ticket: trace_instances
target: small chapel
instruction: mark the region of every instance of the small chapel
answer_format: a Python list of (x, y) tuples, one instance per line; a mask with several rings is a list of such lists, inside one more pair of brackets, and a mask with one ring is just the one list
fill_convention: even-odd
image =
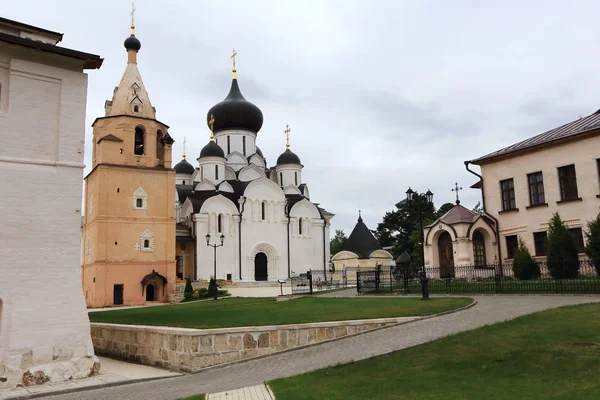
[(166, 124), (158, 120), (138, 69), (137, 57), (141, 47), (132, 19), (131, 34), (124, 43), (127, 54), (127, 64), (119, 85), (114, 89), (112, 99), (105, 103), (105, 115), (94, 120), (92, 170), (85, 178), (85, 197), (86, 211), (82, 227), (82, 277), (86, 303), (91, 307), (142, 304), (153, 301), (174, 302), (177, 289), (188, 278), (194, 281), (205, 281), (212, 278), (234, 282), (276, 281), (317, 269), (326, 270), (329, 262), (329, 226), (334, 215), (312, 201), (304, 176), (300, 157), (290, 149), (290, 128), (286, 127), (287, 144), (271, 167), (256, 142), (263, 123), (263, 113), (258, 107), (244, 98), (238, 83), (234, 50), (231, 87), (224, 100), (211, 107), (206, 114), (208, 142), (199, 152), (194, 165), (188, 161), (184, 150), (181, 161), (172, 167), (172, 146), (174, 141)]

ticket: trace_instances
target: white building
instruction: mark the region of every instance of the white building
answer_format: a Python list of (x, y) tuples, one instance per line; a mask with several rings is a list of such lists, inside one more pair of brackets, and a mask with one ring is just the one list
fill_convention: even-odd
[(273, 281), (313, 269), (326, 270), (329, 262), (329, 221), (334, 216), (311, 201), (308, 187), (304, 181), (300, 158), (290, 150), (289, 139), (285, 150), (278, 158), (275, 166), (269, 167), (256, 141), (263, 122), (263, 115), (260, 109), (246, 100), (240, 92), (234, 66), (234, 75), (230, 91), (226, 98), (208, 111), (207, 122), (213, 134), (208, 144), (200, 151), (197, 168), (184, 159), (175, 166), (177, 195), (177, 250), (186, 249), (185, 241), (193, 243), (194, 249), (195, 269), (181, 266), (182, 255), (178, 257), (178, 277), (182, 278), (186, 270), (192, 279), (206, 280), (214, 275), (213, 248), (208, 246), (205, 237), (209, 234), (211, 244), (220, 244), (223, 237), (223, 247), (217, 249), (216, 279), (239, 281)]
[(98, 56), (58, 47), (63, 34), (0, 18), (0, 134), (2, 141), (0, 148), (0, 334), (0, 388), (88, 377), (98, 366), (90, 336), (90, 327), (81, 287), (80, 260), (80, 229), (87, 78), (83, 70), (100, 68), (102, 61)]

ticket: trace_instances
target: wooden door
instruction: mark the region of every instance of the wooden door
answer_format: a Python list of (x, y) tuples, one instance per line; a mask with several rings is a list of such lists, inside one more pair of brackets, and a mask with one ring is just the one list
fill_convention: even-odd
[(116, 306), (117, 305), (123, 304), (123, 284), (115, 284), (114, 287), (113, 302)]
[(454, 267), (453, 248), (452, 240), (450, 234), (447, 232), (443, 232), (440, 236), (438, 240), (439, 263), (440, 269), (440, 278), (453, 278), (455, 275)]
[(262, 253), (258, 253), (255, 257), (255, 281), (267, 281), (268, 277), (268, 260), (266, 254)]

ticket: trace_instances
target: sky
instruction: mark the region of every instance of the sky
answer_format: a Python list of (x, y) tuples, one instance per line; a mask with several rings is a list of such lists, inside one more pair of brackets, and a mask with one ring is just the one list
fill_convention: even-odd
[[(210, 133), (206, 124), (206, 111), (227, 96), (231, 82), (231, 52), (235, 47), (239, 87), (246, 98), (261, 108), (265, 120), (257, 139), (270, 167), (285, 149), (285, 125), (290, 124), (292, 150), (301, 157), (312, 200), (336, 215), (331, 228), (352, 232), (360, 208), (366, 224), (373, 229), (404, 195), (409, 186), (422, 193), (431, 188), (436, 206), (454, 201), (453, 184), (459, 183), (461, 204), (471, 208), (480, 200), (480, 191), (468, 188), (478, 179), (466, 171), (463, 163), (600, 109), (600, 24), (600, 1), (511, 0), (390, 0), (357, 1), (205, 0), (137, 0), (135, 16), (136, 34), (142, 44), (137, 63), (158, 119), (170, 126), (169, 134), (174, 138), (173, 159), (179, 161), (185, 136), (187, 158), (193, 164)], [(131, 2), (123, 0), (84, 1), (80, 0), (24, 1), (0, 0), (0, 16), (64, 33), (61, 46), (100, 55), (105, 59), (101, 69), (89, 71), (86, 125), (86, 173), (90, 172), (92, 121), (104, 113), (103, 105), (119, 82), (128, 58), (122, 42), (129, 34)]]

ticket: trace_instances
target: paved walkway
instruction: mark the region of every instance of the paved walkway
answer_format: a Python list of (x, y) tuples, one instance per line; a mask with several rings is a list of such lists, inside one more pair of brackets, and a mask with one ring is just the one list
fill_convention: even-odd
[(265, 385), (264, 383), (260, 385), (252, 386), (239, 389), (230, 390), (222, 392), (211, 394), (207, 396), (206, 400), (275, 400), (275, 397)]
[(455, 313), (413, 322), (289, 352), (219, 368), (210, 369), (200, 373), (146, 382), (49, 397), (48, 399), (60, 400), (119, 399), (138, 400), (159, 399), (164, 400), (175, 399), (201, 393), (212, 393), (260, 384), (265, 381), (300, 374), (340, 363), (346, 363), (380, 355), (435, 340), (445, 336), (495, 323), (538, 311), (568, 305), (600, 301), (598, 296), (529, 296), (473, 296), (478, 302), (477, 306)]
[(20, 398), (36, 395), (40, 395), (65, 391), (76, 390), (84, 388), (92, 388), (109, 384), (114, 384), (143, 379), (153, 379), (176, 376), (181, 376), (182, 374), (163, 369), (120, 361), (102, 357), (99, 357), (101, 364), (101, 370), (99, 375), (90, 378), (61, 382), (29, 387), (4, 390), (0, 390), (0, 400)]

